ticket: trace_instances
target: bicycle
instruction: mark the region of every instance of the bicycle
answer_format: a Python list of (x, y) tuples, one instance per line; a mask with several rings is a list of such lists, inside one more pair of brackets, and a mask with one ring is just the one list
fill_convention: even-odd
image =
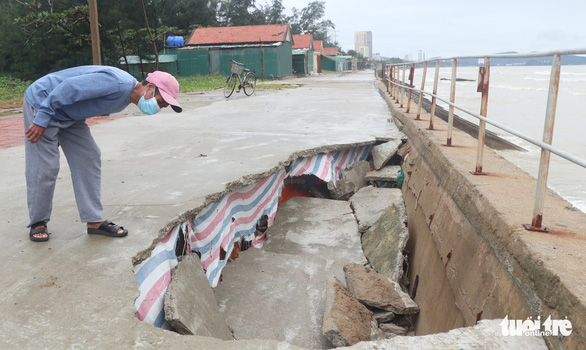
[[(231, 69), (231, 74), (227, 79), (224, 91), (224, 95), (227, 99), (231, 96), (235, 89), (237, 81), (239, 82), (238, 87), (238, 93), (242, 88), (248, 97), (254, 93), (256, 85), (256, 78), (254, 70), (247, 69), (243, 63), (239, 63), (231, 59), (229, 60), (233, 62)], [(241, 79), (241, 73), (244, 73), (243, 77)]]

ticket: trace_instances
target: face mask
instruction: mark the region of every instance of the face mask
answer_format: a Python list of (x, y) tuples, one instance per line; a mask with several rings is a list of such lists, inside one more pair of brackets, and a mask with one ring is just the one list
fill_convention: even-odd
[(161, 109), (156, 100), (154, 91), (153, 92), (153, 96), (151, 99), (145, 100), (144, 95), (142, 96), (137, 105), (142, 112), (148, 115), (153, 115), (159, 112)]

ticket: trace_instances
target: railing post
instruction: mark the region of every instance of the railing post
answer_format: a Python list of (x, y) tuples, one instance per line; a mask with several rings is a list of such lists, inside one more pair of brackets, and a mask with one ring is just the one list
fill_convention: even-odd
[[(405, 89), (401, 86), (400, 91), (400, 107), (403, 108), (403, 104), (404, 98)], [(407, 66), (403, 65), (402, 79), (401, 84), (404, 85), (405, 83), (405, 79), (406, 67)]]
[[(433, 94), (437, 96), (438, 83), (439, 79), (440, 59), (436, 60), (436, 65), (434, 81)], [(433, 130), (434, 128), (433, 120), (434, 118), (437, 100), (435, 96), (433, 96), (432, 99), (432, 104), (430, 113), (429, 130)]]
[(397, 65), (397, 69), (395, 69), (395, 102), (399, 102), (399, 71), (401, 70), (401, 66)]
[[(457, 75), (457, 59), (453, 59), (452, 73), (451, 82), (450, 101), (453, 105), (455, 102), (456, 83)], [(449, 111), (448, 128), (447, 142), (447, 146), (452, 146), (453, 118), (454, 120), (454, 106), (450, 105)]]
[[(547, 228), (542, 226), (543, 210), (545, 195), (547, 188), (547, 184), (550, 156), (550, 151), (542, 149), (541, 154), (535, 200), (533, 217), (530, 225), (524, 224), (525, 228), (532, 231), (537, 231), (548, 232)], [(552, 141), (556, 110), (559, 87), (561, 64), (561, 56), (557, 53), (554, 57), (551, 70), (545, 122), (543, 136), (543, 142), (551, 145)]]
[(385, 68), (386, 72), (385, 72), (387, 76), (385, 80), (385, 84), (387, 87), (387, 93), (389, 93), (389, 73), (391, 69), (391, 67), (387, 67)]
[[(412, 88), (414, 87), (413, 83), (414, 77), (415, 64), (414, 63), (410, 69), (409, 78), (409, 87)], [(412, 95), (412, 91), (413, 90), (409, 89), (408, 101), (407, 106), (406, 113), (409, 113), (410, 109)]]
[(423, 98), (423, 91), (425, 87), (426, 74), (427, 70), (427, 60), (424, 64), (422, 79), (421, 87), (419, 95), (419, 100), (418, 111), (415, 119), (418, 120), (420, 120), (421, 111)]
[(394, 89), (393, 81), (394, 67), (395, 66), (391, 65), (389, 75), (389, 93), (390, 97), (393, 97), (393, 87)]
[[(490, 67), (490, 58), (486, 57), (485, 60), (484, 67), (479, 67), (479, 79), (477, 91), (482, 93), (481, 102), (480, 114), (483, 118), (487, 116), (487, 108), (489, 87)], [(477, 152), (476, 169), (472, 174), (477, 175), (484, 175), (483, 170), (483, 157), (485, 140), (486, 122), (480, 119), (479, 124), (479, 128)]]

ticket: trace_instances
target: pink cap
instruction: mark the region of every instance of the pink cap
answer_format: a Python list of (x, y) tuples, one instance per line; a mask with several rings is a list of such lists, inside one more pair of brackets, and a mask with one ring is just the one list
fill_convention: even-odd
[(160, 71), (155, 71), (148, 74), (145, 80), (151, 83), (155, 84), (164, 100), (170, 105), (174, 111), (178, 113), (182, 112), (182, 108), (176, 99), (178, 97), (179, 89), (179, 84), (175, 77), (168, 73)]

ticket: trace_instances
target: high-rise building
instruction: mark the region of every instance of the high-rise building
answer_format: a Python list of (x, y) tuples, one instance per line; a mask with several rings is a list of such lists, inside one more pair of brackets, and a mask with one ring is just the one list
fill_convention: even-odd
[(372, 31), (361, 31), (355, 33), (355, 51), (360, 54), (366, 58), (371, 59), (373, 50), (372, 49)]

